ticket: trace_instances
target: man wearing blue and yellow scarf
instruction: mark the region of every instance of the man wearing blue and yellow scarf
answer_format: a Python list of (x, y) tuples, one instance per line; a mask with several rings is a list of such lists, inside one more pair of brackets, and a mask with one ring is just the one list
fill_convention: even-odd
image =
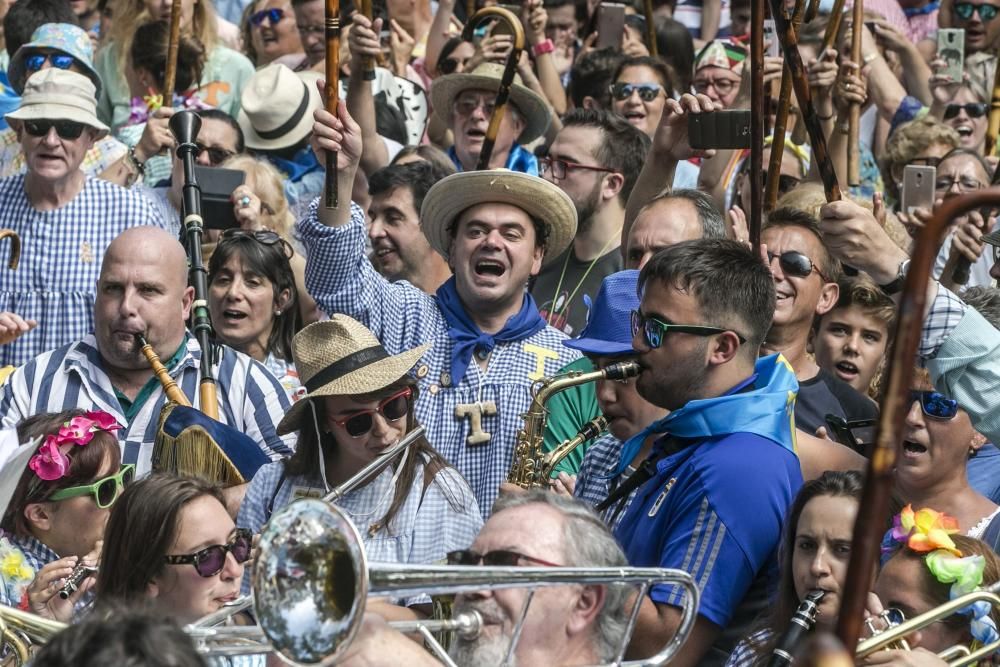
[[(639, 277), (640, 308), (632, 314), (633, 345), (643, 370), (637, 381), (638, 392), (647, 400), (672, 412), (638, 436), (640, 441), (651, 432), (662, 433), (650, 457), (633, 476), (641, 485), (615, 531), (632, 565), (679, 568), (692, 574), (702, 594), (695, 628), (674, 664), (721, 664), (758, 612), (766, 606), (770, 583), (776, 579), (777, 551), (784, 516), (803, 481), (794, 447), (793, 410), (798, 384), (788, 364), (778, 355), (758, 358), (758, 351), (771, 322), (775, 305), (774, 283), (767, 266), (744, 245), (728, 240), (699, 240), (680, 243), (658, 253), (643, 269)], [(651, 656), (677, 628), (685, 602), (680, 588), (657, 584), (644, 601), (628, 657)]]

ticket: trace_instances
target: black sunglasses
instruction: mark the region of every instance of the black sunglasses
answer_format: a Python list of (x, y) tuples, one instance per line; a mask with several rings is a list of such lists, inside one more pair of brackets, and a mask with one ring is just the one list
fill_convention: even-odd
[(957, 415), (958, 409), (958, 404), (957, 400), (949, 398), (943, 394), (935, 391), (923, 390), (911, 390), (910, 395), (911, 406), (913, 402), (919, 402), (923, 413), (928, 418), (940, 421), (947, 421), (952, 419)]
[(767, 254), (769, 264), (777, 256), (781, 268), (784, 273), (797, 277), (806, 278), (814, 271), (826, 282), (831, 282), (829, 278), (825, 275), (811, 259), (805, 255), (796, 251), (789, 251), (779, 254), (773, 253), (769, 251)]
[(370, 432), (374, 426), (374, 417), (376, 413), (380, 414), (389, 422), (395, 422), (407, 415), (410, 409), (411, 398), (413, 394), (412, 389), (407, 387), (380, 402), (375, 409), (364, 410), (353, 413), (340, 420), (334, 419), (332, 421), (342, 427), (352, 437), (359, 438)]
[(561, 567), (557, 564), (529, 556), (510, 550), (494, 550), (481, 554), (470, 549), (449, 552), (446, 556), (448, 565), (477, 566), (481, 564), (488, 566), (499, 566), (512, 567), (520, 565), (523, 561), (549, 567)]
[(610, 87), (609, 91), (616, 100), (620, 101), (627, 100), (634, 92), (638, 93), (641, 100), (645, 102), (652, 102), (662, 93), (663, 87), (657, 84), (642, 84), (616, 83)]
[(257, 12), (250, 16), (250, 21), (254, 27), (258, 27), (262, 25), (265, 20), (269, 20), (272, 26), (281, 21), (285, 14), (284, 10), (279, 8), (271, 8), (273, 9), (264, 10)]
[(192, 564), (197, 572), (202, 577), (211, 577), (219, 573), (224, 568), (227, 554), (231, 552), (237, 564), (243, 564), (250, 558), (252, 547), (252, 534), (250, 530), (238, 528), (230, 541), (223, 545), (211, 545), (193, 554), (185, 555), (169, 555), (164, 557), (167, 564)]
[(985, 103), (969, 103), (965, 104), (947, 104), (944, 109), (943, 118), (947, 120), (957, 117), (960, 111), (964, 110), (967, 115), (971, 118), (981, 118), (987, 114), (989, 106)]
[(62, 139), (71, 140), (77, 139), (82, 135), (83, 131), (86, 126), (82, 123), (64, 120), (26, 120), (22, 122), (25, 130), (29, 135), (37, 137), (43, 137), (48, 135), (50, 129), (54, 127), (58, 136)]
[(222, 148), (211, 146), (207, 146), (199, 142), (194, 142), (200, 153), (208, 153), (210, 164), (213, 166), (217, 166), (236, 155), (236, 153)]
[(976, 4), (968, 2), (958, 2), (954, 4), (954, 10), (956, 15), (963, 20), (969, 20), (977, 10), (982, 21), (985, 22), (989, 21), (996, 17), (1000, 8), (993, 5), (985, 4)]
[[(664, 322), (652, 315), (647, 316), (634, 309), (631, 313), (631, 330), (634, 338), (642, 330), (646, 345), (652, 349), (660, 348), (667, 334), (673, 332), (705, 337), (721, 334), (732, 330), (719, 327), (700, 325), (691, 325), (675, 324)], [(746, 341), (745, 337), (734, 331), (742, 344)]]

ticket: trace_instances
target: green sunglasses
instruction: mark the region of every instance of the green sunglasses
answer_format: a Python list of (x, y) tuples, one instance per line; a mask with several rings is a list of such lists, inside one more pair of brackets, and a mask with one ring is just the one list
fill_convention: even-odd
[(117, 500), (125, 486), (133, 481), (135, 474), (135, 464), (124, 464), (118, 473), (100, 479), (88, 485), (70, 487), (57, 491), (50, 496), (49, 500), (56, 501), (92, 494), (98, 507), (103, 509), (111, 506)]

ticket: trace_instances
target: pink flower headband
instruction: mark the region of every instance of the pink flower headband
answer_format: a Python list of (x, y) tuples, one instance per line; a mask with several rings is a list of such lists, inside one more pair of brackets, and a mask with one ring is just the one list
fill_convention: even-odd
[(36, 455), (30, 459), (29, 466), (40, 479), (47, 481), (60, 479), (67, 474), (70, 466), (70, 460), (66, 453), (71, 449), (67, 445), (83, 446), (91, 442), (95, 433), (101, 431), (110, 433), (121, 428), (113, 416), (103, 411), (92, 411), (72, 418), (61, 426), (56, 434), (48, 435)]

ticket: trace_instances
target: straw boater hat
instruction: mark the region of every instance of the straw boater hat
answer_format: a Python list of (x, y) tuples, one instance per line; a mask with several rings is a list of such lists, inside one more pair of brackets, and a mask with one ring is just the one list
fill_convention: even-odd
[[(499, 86), (504, 67), (498, 63), (487, 62), (480, 65), (470, 72), (445, 75), (434, 80), (431, 89), (431, 100), (435, 115), (448, 126), (453, 101), (463, 90), (480, 89), (496, 92)], [(524, 86), (519, 75), (515, 74), (510, 90), (510, 100), (518, 109), (527, 124), (518, 139), (518, 143), (525, 144), (543, 135), (550, 124), (550, 113), (544, 100), (530, 89)]]
[(555, 185), (539, 177), (503, 169), (455, 173), (438, 182), (429, 190), (422, 205), (420, 217), (422, 230), (432, 248), (448, 260), (452, 239), (451, 227), (460, 214), (472, 206), (484, 203), (506, 203), (522, 209), (530, 216), (543, 222), (549, 228), (545, 254), (542, 261), (543, 266), (555, 259), (567, 248), (576, 234), (577, 216), (575, 207), (568, 195)]
[(56, 68), (48, 68), (30, 76), (25, 86), (20, 107), (14, 111), (5, 115), (6, 120), (64, 120), (78, 122), (96, 129), (99, 138), (107, 134), (109, 128), (98, 119), (96, 113), (96, 90), (92, 80), (81, 74)]
[(313, 122), (313, 112), (321, 107), (321, 102), (315, 82), (319, 77), (318, 73), (306, 72), (297, 74), (283, 64), (271, 64), (255, 72), (243, 89), (238, 122), (244, 133), (246, 147), (255, 150), (278, 150), (296, 145), (311, 133)]
[(363, 325), (348, 316), (337, 314), (327, 321), (316, 322), (302, 329), (293, 339), (293, 360), (300, 379), (307, 392), (286, 412), (277, 429), (279, 436), (298, 430), (309, 399), (331, 396), (352, 396), (374, 392), (384, 388), (404, 377), (429, 348), (427, 344), (390, 356), (372, 332)]

